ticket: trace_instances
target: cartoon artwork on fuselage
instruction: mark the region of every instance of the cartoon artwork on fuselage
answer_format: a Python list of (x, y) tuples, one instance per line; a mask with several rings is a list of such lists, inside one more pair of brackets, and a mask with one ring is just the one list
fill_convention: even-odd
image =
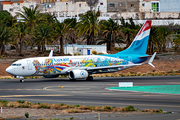
[(123, 65), (121, 64), (126, 63), (121, 59), (114, 58), (108, 57), (82, 57), (84, 58), (71, 59), (67, 58), (61, 59), (63, 58), (51, 59), (45, 59), (45, 60), (42, 65), (38, 60), (34, 60), (33, 63), (33, 64), (35, 67), (36, 72), (32, 75), (39, 75), (46, 74), (44, 75), (52, 74), (56, 74), (61, 73), (61, 71), (67, 67), (97, 67), (106, 66), (119, 65)]
[(122, 65), (123, 63), (123, 61), (119, 59), (113, 58), (113, 59), (109, 57), (110, 58), (106, 57), (96, 57), (92, 58), (85, 58), (80, 62), (82, 67), (96, 67), (107, 66), (118, 65)]
[(33, 64), (35, 67), (36, 72), (32, 75), (42, 74), (46, 74), (44, 75), (50, 74), (54, 74), (59, 73), (66, 67), (71, 67), (69, 66), (64, 63), (56, 63), (54, 64), (52, 59), (45, 59), (45, 60), (44, 64), (40, 64), (38, 60), (35, 60), (34, 59)]

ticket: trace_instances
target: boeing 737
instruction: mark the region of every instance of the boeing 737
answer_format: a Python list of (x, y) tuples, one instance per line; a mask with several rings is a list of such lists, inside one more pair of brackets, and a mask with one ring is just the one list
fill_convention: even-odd
[(138, 65), (148, 64), (154, 67), (152, 63), (156, 53), (153, 54), (147, 63), (143, 63), (151, 56), (147, 54), (146, 53), (147, 48), (150, 32), (152, 20), (147, 20), (138, 33), (131, 44), (127, 49), (122, 51), (115, 54), (99, 55), (77, 56), (53, 56), (53, 51), (52, 49), (48, 57), (38, 57), (22, 59), (15, 62), (10, 66), (5, 71), (19, 78), (20, 78), (20, 82), (24, 82), (23, 77), (26, 76), (42, 76), (46, 78), (54, 78), (59, 76), (60, 75), (69, 75), (69, 80), (74, 80), (83, 78), (87, 80), (93, 80), (92, 74), (107, 73), (120, 71), (134, 66), (140, 66)]

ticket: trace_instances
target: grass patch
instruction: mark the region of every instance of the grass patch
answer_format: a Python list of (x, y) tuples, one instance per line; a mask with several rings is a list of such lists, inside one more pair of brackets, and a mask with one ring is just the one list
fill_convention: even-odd
[[(123, 112), (136, 111), (136, 108), (135, 110), (134, 106), (121, 107), (109, 106), (108, 105), (104, 106), (93, 106), (85, 105), (87, 106), (79, 105), (72, 105), (61, 103), (60, 105), (59, 103), (55, 104), (49, 103), (50, 104), (46, 103), (33, 103), (26, 101), (22, 100), (24, 101), (19, 100), (15, 102), (9, 102), (5, 100), (1, 101), (0, 100), (0, 104), (2, 107), (13, 108), (35, 108), (39, 109), (37, 108), (50, 109), (54, 109), (61, 110), (67, 113), (82, 113), (94, 111), (109, 112)], [(159, 113), (163, 113), (163, 111), (162, 109), (156, 110), (158, 109), (151, 109), (153, 110), (147, 109), (143, 110), (140, 111), (139, 109), (138, 111), (143, 112)]]

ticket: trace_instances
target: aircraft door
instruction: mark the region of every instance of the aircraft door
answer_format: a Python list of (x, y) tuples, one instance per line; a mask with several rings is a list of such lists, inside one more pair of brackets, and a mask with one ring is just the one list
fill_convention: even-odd
[(32, 65), (30, 60), (27, 61), (28, 66), (28, 70), (32, 70)]

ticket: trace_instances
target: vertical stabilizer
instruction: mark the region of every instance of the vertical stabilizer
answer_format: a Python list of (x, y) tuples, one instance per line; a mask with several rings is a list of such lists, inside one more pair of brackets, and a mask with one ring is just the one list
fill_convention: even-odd
[(150, 33), (151, 25), (152, 21), (151, 20), (147, 20), (144, 25), (143, 25), (133, 41), (129, 47), (125, 50), (118, 53), (116, 54), (142, 54), (142, 55), (146, 54), (146, 52), (148, 44), (149, 37)]

